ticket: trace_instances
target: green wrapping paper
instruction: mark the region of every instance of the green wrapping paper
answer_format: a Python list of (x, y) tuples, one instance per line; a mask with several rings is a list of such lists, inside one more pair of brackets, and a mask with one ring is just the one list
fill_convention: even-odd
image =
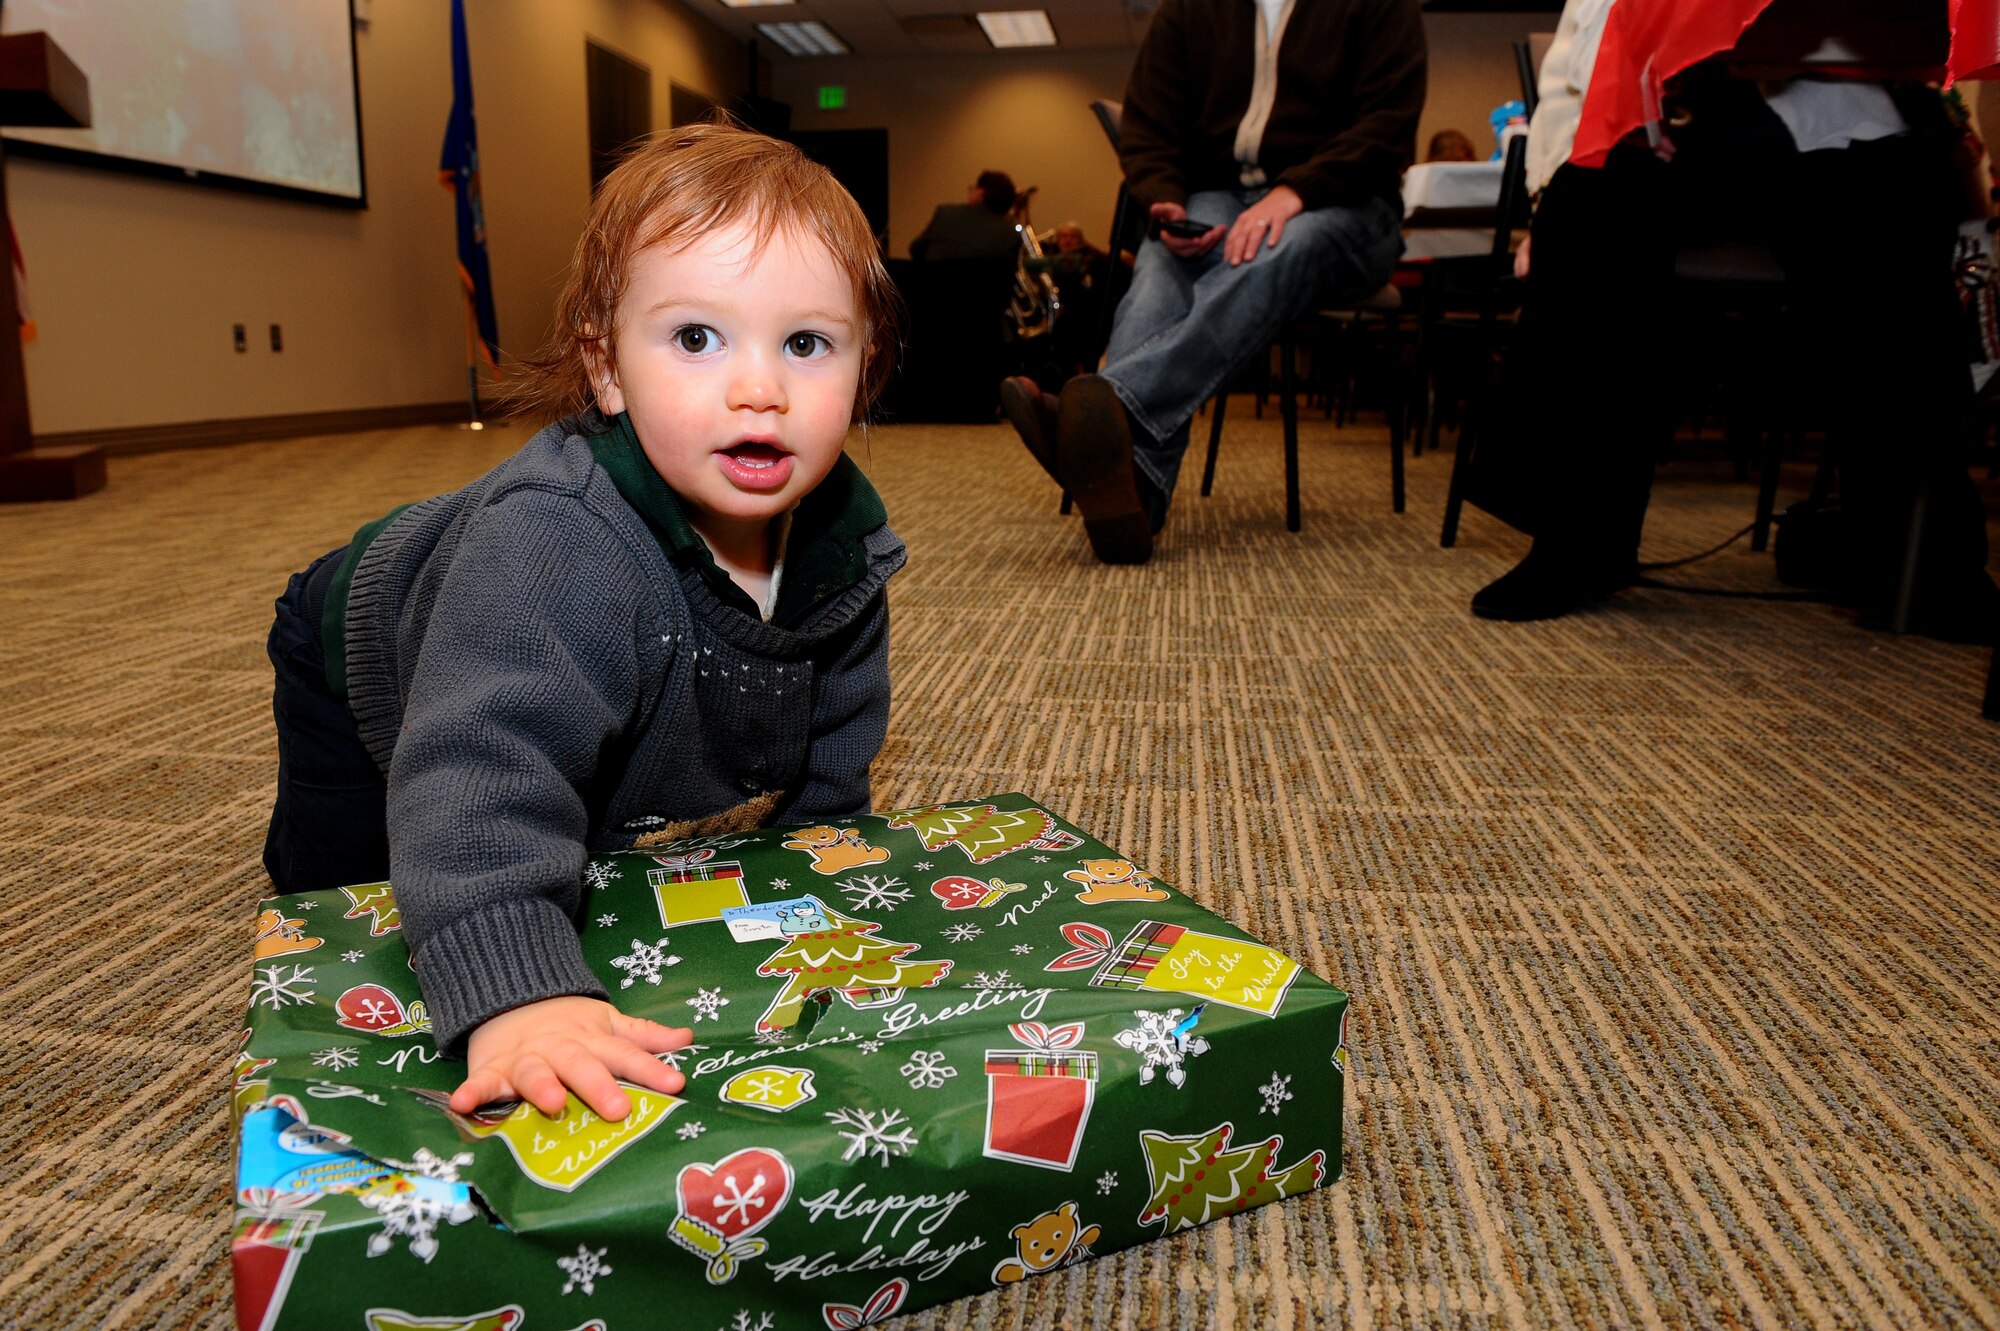
[(634, 1108), (622, 1122), (601, 1121), (574, 1098), (560, 1119), (513, 1102), (458, 1116), (444, 1105), (465, 1066), (436, 1054), (389, 886), (375, 883), (260, 902), (248, 1021), (232, 1094), (239, 1129), (238, 1208), (233, 1245), (238, 1326), (248, 1331), (341, 1327), (364, 1331), (624, 1331), (661, 1325), (730, 1331), (855, 1327), (1042, 1273), (1317, 1187), (1340, 1174), (1346, 996), (1017, 794), (803, 827), (691, 840), (591, 860), (577, 917), (586, 957), (622, 1010), (694, 1031), (695, 1045), (664, 1058), (688, 1077), (679, 1097), (626, 1086)]

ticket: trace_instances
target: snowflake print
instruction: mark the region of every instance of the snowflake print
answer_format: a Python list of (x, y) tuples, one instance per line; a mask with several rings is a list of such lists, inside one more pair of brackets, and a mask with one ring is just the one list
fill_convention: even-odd
[(302, 911), (310, 911), (316, 909), (320, 903), (316, 900), (308, 899), (298, 903), (295, 908)]
[(426, 1147), (418, 1147), (413, 1160), (409, 1162), (390, 1161), (406, 1172), (446, 1182), (459, 1182), (460, 1171), (473, 1163), (475, 1156), (470, 1152), (460, 1152), (448, 1157), (440, 1157)]
[(1048, 856), (1039, 854), (1031, 857), (1033, 863), (1046, 863), (1050, 860)]
[(1295, 1097), (1288, 1087), (1292, 1077), (1288, 1075), (1282, 1077), (1274, 1070), (1271, 1081), (1257, 1088), (1258, 1093), (1265, 1103), (1260, 1107), (1259, 1113), (1269, 1112), (1275, 1116), (1281, 1112), (1282, 1103)]
[(600, 927), (610, 927), (616, 925), (619, 917), (615, 914), (607, 913), (597, 917), (597, 922)]
[(856, 1047), (864, 1055), (871, 1055), (879, 1050), (882, 1046), (880, 1041), (871, 1039), (859, 1042)]
[(845, 1163), (877, 1155), (885, 1169), (892, 1154), (909, 1156), (920, 1143), (911, 1130), (911, 1124), (899, 1109), (886, 1109), (879, 1112), (859, 1109), (845, 1108), (825, 1113), (838, 1129), (837, 1134), (850, 1142), (842, 1158)]
[(851, 909), (857, 912), (893, 912), (896, 907), (911, 898), (912, 892), (903, 885), (903, 880), (893, 876), (878, 876), (870, 874), (859, 874), (834, 884), (837, 888), (847, 895)]
[(700, 1136), (706, 1130), (703, 1122), (690, 1120), (677, 1129), (677, 1135), (683, 1140), (691, 1141)]
[(616, 877), (616, 871), (611, 865), (601, 862), (592, 862), (584, 869), (584, 878), (592, 889), (601, 890), (608, 888)]
[(929, 872), (933, 867), (932, 862), (926, 861), (917, 861), (913, 866), (915, 870), (922, 872)]
[(357, 949), (350, 949), (342, 954), (342, 960), (351, 964), (361, 962), (365, 957), (365, 953)]
[(351, 1047), (331, 1047), (320, 1050), (312, 1056), (313, 1066), (336, 1070), (341, 1070), (358, 1065), (358, 1050)]
[(658, 1054), (654, 1056), (664, 1065), (677, 1071), (681, 1070), (682, 1060), (706, 1048), (704, 1044), (692, 1043), (683, 1048)]
[(1035, 949), (1033, 944), (1022, 943), (1014, 945), (1011, 950), (1018, 955), (1028, 955), (1033, 953)]
[(253, 982), (251, 996), (252, 1005), (262, 1004), (278, 1011), (289, 1004), (309, 1005), (314, 999), (314, 991), (306, 986), (315, 984), (312, 966), (291, 965), (289, 975), (283, 974), (284, 968), (274, 965), (257, 969), (257, 979)]
[(969, 988), (995, 990), (1019, 987), (1011, 980), (1008, 970), (999, 970), (990, 975), (982, 971), (975, 974), (968, 983)]
[(697, 1022), (705, 1019), (719, 1021), (719, 1008), (729, 1005), (730, 1000), (722, 996), (719, 987), (715, 989), (698, 989), (696, 996), (686, 1000), (686, 1004), (697, 1009), (692, 1021)]
[(747, 1224), (753, 1217), (753, 1211), (767, 1207), (771, 1199), (763, 1194), (767, 1183), (766, 1176), (760, 1171), (753, 1178), (746, 1192), (740, 1179), (731, 1177), (725, 1179), (723, 1191), (717, 1198), (717, 1221), (726, 1225), (740, 1221)]
[(661, 983), (660, 970), (680, 963), (681, 957), (665, 953), (669, 938), (662, 937), (654, 944), (648, 945), (637, 939), (632, 939), (632, 951), (625, 956), (612, 959), (610, 965), (626, 972), (620, 988), (630, 988), (634, 982), (642, 979), (650, 985), (657, 986)]
[(1138, 1010), (1133, 1013), (1139, 1024), (1113, 1035), (1114, 1042), (1143, 1057), (1138, 1081), (1142, 1086), (1150, 1083), (1160, 1069), (1164, 1068), (1167, 1082), (1177, 1090), (1185, 1084), (1187, 1074), (1184, 1062), (1208, 1051), (1209, 1045), (1205, 1038), (1195, 1035), (1176, 1037), (1173, 1031), (1184, 1015), (1182, 1009), (1175, 1008), (1160, 1012)]
[(761, 1073), (744, 1081), (739, 1092), (744, 1098), (763, 1104), (783, 1101), (793, 1089), (788, 1079), (776, 1073)]
[(959, 943), (969, 942), (983, 935), (984, 930), (981, 926), (969, 923), (960, 923), (948, 927), (941, 931), (941, 936), (950, 942)]
[(1112, 1171), (1107, 1171), (1096, 1180), (1096, 1185), (1100, 1195), (1107, 1195), (1117, 1187), (1118, 1175)]
[(760, 1313), (754, 1323), (750, 1320), (751, 1316), (747, 1309), (739, 1309), (734, 1315), (729, 1326), (719, 1331), (773, 1331), (774, 1324), (771, 1313), (766, 1312)]
[(771, 883), (771, 888), (782, 891), (789, 888), (789, 881), (786, 879), (774, 879)]
[(911, 1059), (901, 1067), (900, 1072), (907, 1078), (912, 1089), (941, 1089), (947, 1080), (957, 1076), (957, 1070), (945, 1064), (943, 1051), (919, 1051), (912, 1051)]
[(760, 1029), (753, 1035), (753, 1041), (759, 1044), (771, 1046), (782, 1045), (789, 1043), (792, 1033), (789, 1029), (776, 1029), (764, 1030)]
[(594, 1294), (594, 1285), (597, 1280), (612, 1273), (612, 1268), (603, 1262), (608, 1249), (600, 1248), (594, 1251), (580, 1244), (575, 1256), (558, 1258), (556, 1264), (569, 1277), (560, 1291), (565, 1295), (580, 1287), (587, 1296)]
[(355, 1195), (357, 1202), (381, 1216), (382, 1227), (370, 1237), (366, 1246), (367, 1255), (372, 1258), (388, 1252), (397, 1238), (407, 1238), (410, 1254), (428, 1264), (437, 1253), (436, 1229), (443, 1223), (460, 1224), (474, 1217), (477, 1211), (468, 1198), (449, 1204), (434, 1196), (417, 1192), (406, 1183), (400, 1188), (390, 1184), (378, 1184)]

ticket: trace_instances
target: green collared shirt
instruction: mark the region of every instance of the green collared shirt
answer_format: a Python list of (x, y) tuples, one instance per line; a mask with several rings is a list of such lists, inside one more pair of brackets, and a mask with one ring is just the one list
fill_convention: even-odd
[[(791, 517), (784, 567), (771, 622), (780, 627), (795, 628), (816, 608), (861, 579), (869, 562), (860, 538), (886, 523), (886, 509), (862, 471), (843, 453), (828, 476), (798, 504)], [(588, 438), (592, 454), (619, 492), (652, 531), (671, 562), (694, 568), (725, 603), (759, 619), (762, 610), (716, 563), (707, 546), (687, 522), (680, 501), (647, 459), (626, 413), (619, 414), (608, 431)], [(321, 620), (321, 639), (329, 684), (336, 697), (346, 698), (346, 601), (354, 573), (367, 546), (411, 505), (406, 504), (358, 529), (330, 585)]]
[[(770, 622), (780, 627), (796, 627), (819, 605), (858, 582), (869, 564), (860, 538), (886, 523), (886, 511), (877, 493), (859, 468), (843, 453), (827, 477), (801, 500), (793, 512), (784, 557), (784, 569)], [(648, 460), (626, 413), (612, 418), (612, 429), (589, 440), (593, 456), (660, 543), (670, 562), (695, 568), (724, 602), (758, 618), (761, 609), (716, 563), (708, 547), (687, 522), (681, 501)]]

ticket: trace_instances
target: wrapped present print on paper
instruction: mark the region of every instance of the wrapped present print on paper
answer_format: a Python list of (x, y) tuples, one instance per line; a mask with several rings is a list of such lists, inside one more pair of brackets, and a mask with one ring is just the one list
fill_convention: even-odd
[(389, 884), (363, 884), (256, 904), (246, 1031), (228, 1086), (239, 1139), (238, 1210), (232, 1238), (239, 1329), (265, 1331), (332, 1326), (364, 1330), (607, 1331), (673, 1325), (839, 1331), (1032, 1277), (1322, 1185), (1340, 1173), (1346, 996), (1021, 795), (1000, 795), (818, 825), (707, 837), (592, 857), (583, 872), (578, 920), (585, 958), (623, 1011), (693, 1030), (693, 1044), (661, 1057), (687, 1078), (672, 1097), (628, 1085), (629, 1116), (606, 1122), (575, 1098), (554, 1118), (520, 1101), (455, 1114), (446, 1101), (465, 1069), (436, 1051)]

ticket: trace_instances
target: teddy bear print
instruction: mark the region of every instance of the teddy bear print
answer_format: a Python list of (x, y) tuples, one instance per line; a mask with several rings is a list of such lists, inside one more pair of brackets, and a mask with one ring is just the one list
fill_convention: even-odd
[(1088, 905), (1119, 901), (1164, 901), (1170, 895), (1167, 891), (1153, 886), (1150, 875), (1123, 859), (1087, 859), (1082, 861), (1083, 868), (1066, 872), (1065, 877), (1085, 886), (1085, 890), (1076, 894), (1076, 900)]
[(1081, 1228), (1074, 1201), (1067, 1203), (1011, 1230), (1017, 1246), (1017, 1258), (1003, 1260), (995, 1268), (992, 1276), (996, 1284), (1008, 1284), (1086, 1259), (1091, 1255), (1088, 1246), (1100, 1237), (1100, 1227), (1095, 1225)]
[(797, 830), (782, 844), (785, 849), (804, 850), (813, 857), (812, 869), (823, 875), (838, 875), (865, 865), (880, 863), (890, 859), (890, 852), (885, 848), (871, 847), (853, 830), (821, 825)]

